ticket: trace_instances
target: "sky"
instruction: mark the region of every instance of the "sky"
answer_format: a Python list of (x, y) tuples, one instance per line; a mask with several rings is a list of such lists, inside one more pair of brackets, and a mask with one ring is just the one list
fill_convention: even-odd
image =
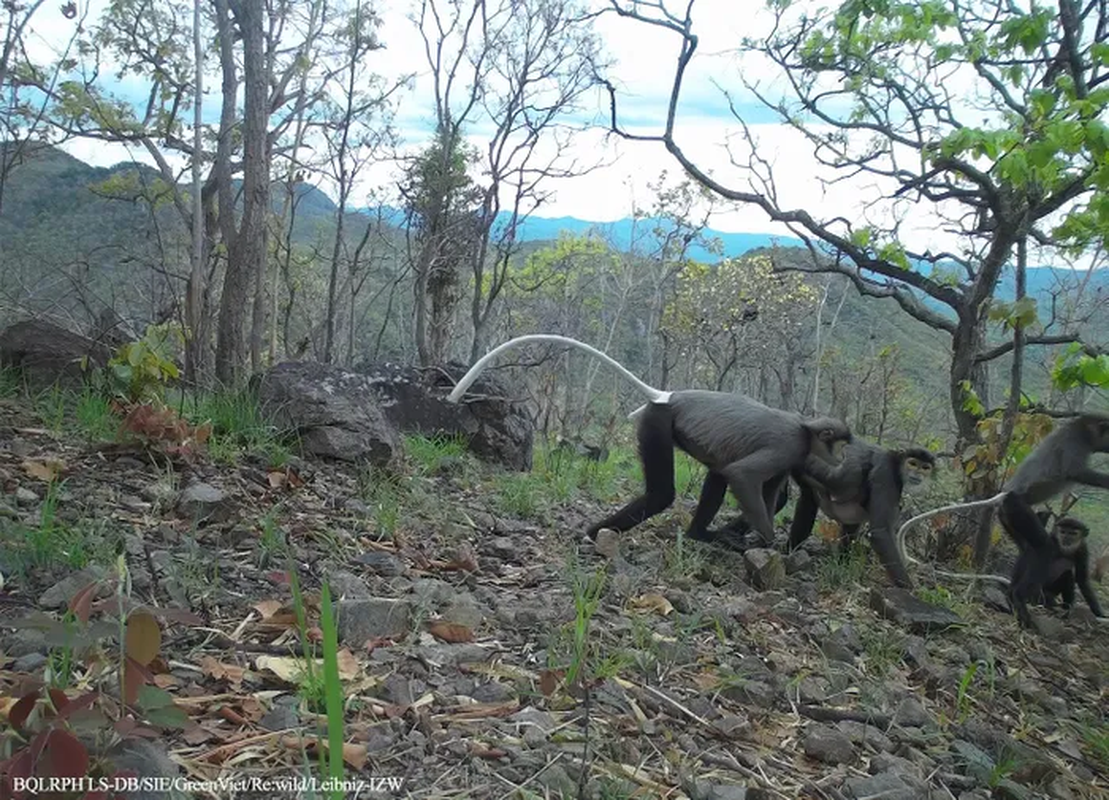
[[(845, 215), (861, 220), (877, 190), (872, 180), (844, 181), (828, 188), (815, 179), (817, 168), (810, 145), (799, 133), (781, 124), (743, 88), (740, 76), (763, 84), (772, 95), (783, 85), (775, 72), (764, 63), (735, 55), (741, 38), (767, 32), (771, 21), (761, 0), (695, 0), (693, 13), (700, 46), (685, 80), (676, 133), (677, 142), (696, 162), (727, 185), (747, 190), (745, 175), (730, 162), (728, 143), (743, 151), (739, 131), (720, 86), (735, 93), (738, 108), (758, 143), (758, 155), (772, 165), (781, 208), (805, 208), (817, 216)], [(588, 174), (548, 184), (554, 195), (536, 212), (543, 217), (571, 216), (604, 223), (629, 216), (635, 204), (650, 205), (650, 185), (665, 171), (671, 184), (682, 176), (680, 165), (659, 144), (623, 141), (598, 127), (576, 135), (569, 155), (581, 164), (601, 165)], [(597, 21), (597, 28), (613, 66), (609, 74), (618, 86), (621, 122), (629, 132), (640, 134), (661, 133), (680, 41), (675, 34), (606, 14)], [(373, 69), (387, 75), (417, 73), (414, 89), (402, 96), (396, 121), (404, 146), (410, 150), (427, 142), (433, 116), (429, 77), (419, 35), (408, 16), (413, 0), (379, 0), (383, 24), (378, 34), (387, 48), (371, 55)], [(60, 15), (57, 3), (46, 4), (32, 22), (29, 43), (37, 56), (60, 51), (74, 26)], [(727, 232), (789, 233), (754, 206), (719, 204), (710, 227)], [(954, 247), (955, 240), (941, 231), (937, 219), (911, 209), (901, 236), (912, 248), (937, 250)], [(64, 147), (77, 158), (105, 167), (131, 158), (150, 161), (143, 150), (77, 140)], [(395, 184), (397, 165), (385, 164), (364, 175), (362, 195), (374, 186)], [(599, 89), (588, 98), (590, 106), (580, 118), (605, 122), (608, 96)], [(115, 87), (123, 97), (144, 98), (145, 86), (129, 75)], [(94, 21), (106, 5), (106, 0), (79, 0), (79, 13)], [(204, 117), (213, 119), (218, 112), (218, 94), (207, 94)], [(481, 143), (480, 128), (475, 130), (474, 142)]]

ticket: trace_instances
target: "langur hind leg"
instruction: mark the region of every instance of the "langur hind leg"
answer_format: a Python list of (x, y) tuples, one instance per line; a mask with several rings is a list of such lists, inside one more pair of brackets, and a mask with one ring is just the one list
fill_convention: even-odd
[(1040, 561), (1050, 561), (1051, 547), (1051, 539), (1040, 517), (1021, 496), (1013, 492), (1008, 492), (998, 508), (998, 519), (1002, 526), (1021, 551), (1030, 550), (1041, 555)]
[(803, 482), (799, 482), (799, 495), (790, 529), (789, 544), (789, 551), (793, 550), (800, 546), (811, 534), (818, 508), (814, 491)]
[(599, 529), (606, 528), (619, 532), (629, 529), (667, 509), (675, 499), (674, 453), (672, 411), (666, 406), (648, 403), (639, 419), (637, 433), (639, 453), (644, 473), (645, 487), (644, 493), (613, 514), (590, 527), (586, 533), (589, 538), (594, 540)]
[(760, 475), (760, 471), (754, 468), (754, 464), (748, 465), (742, 460), (726, 467), (723, 471), (745, 517), (752, 528), (758, 533), (766, 546), (772, 545), (774, 537), (774, 528), (764, 497), (764, 486), (767, 479)]
[(704, 480), (698, 504), (693, 519), (684, 535), (693, 540), (708, 542), (714, 541), (717, 537), (716, 533), (708, 530), (708, 526), (716, 516), (723, 502), (727, 489), (727, 480), (721, 475), (710, 470)]

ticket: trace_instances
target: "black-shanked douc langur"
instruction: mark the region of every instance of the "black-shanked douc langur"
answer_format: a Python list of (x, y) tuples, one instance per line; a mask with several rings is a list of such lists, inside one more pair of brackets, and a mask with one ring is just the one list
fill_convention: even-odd
[(645, 492), (618, 511), (590, 527), (586, 534), (592, 539), (603, 528), (622, 532), (667, 509), (675, 500), (674, 449), (678, 447), (709, 469), (689, 533), (697, 539), (716, 515), (729, 487), (752, 526), (768, 544), (772, 542), (774, 533), (769, 507), (773, 507), (789, 472), (802, 466), (810, 454), (838, 465), (844, 445), (852, 439), (849, 429), (842, 421), (831, 418), (807, 419), (796, 413), (772, 408), (743, 395), (703, 390), (664, 391), (651, 387), (603, 352), (571, 338), (549, 334), (519, 336), (496, 347), (476, 362), (458, 383), (447, 399), (459, 403), (470, 385), (497, 355), (528, 342), (545, 342), (568, 345), (587, 352), (615, 369), (645, 395), (648, 402), (628, 416), (636, 422), (638, 447), (645, 480)]
[(1010, 580), (996, 576), (949, 573), (940, 573), (951, 577), (992, 579), (1009, 584), (1010, 603), (1022, 627), (1032, 627), (1032, 619), (1027, 605), (1040, 599), (1047, 584), (1055, 581), (1054, 571), (1060, 568), (1059, 545), (1047, 531), (1043, 519), (1033, 510), (1033, 506), (1048, 501), (1077, 484), (1109, 490), (1109, 474), (1092, 469), (1089, 464), (1092, 454), (1109, 452), (1109, 415), (1087, 411), (1061, 423), (1026, 457), (996, 496), (985, 500), (947, 506), (918, 515), (905, 523), (898, 534), (898, 545), (901, 550), (905, 531), (916, 522), (937, 514), (964, 509), (999, 506), (999, 521), (1020, 551), (1020, 568)]

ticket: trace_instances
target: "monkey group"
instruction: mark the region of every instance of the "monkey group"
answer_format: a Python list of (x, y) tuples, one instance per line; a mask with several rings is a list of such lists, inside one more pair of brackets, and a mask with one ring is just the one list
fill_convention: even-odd
[[(607, 354), (575, 339), (551, 334), (530, 334), (510, 339), (480, 358), (457, 384), (447, 399), (456, 404), (496, 355), (529, 342), (559, 343), (582, 350), (612, 366), (648, 399), (632, 413), (645, 484), (643, 493), (609, 516), (591, 525), (585, 533), (592, 541), (603, 528), (623, 532), (668, 509), (675, 499), (674, 450), (682, 450), (708, 469), (687, 537), (730, 545), (735, 534), (753, 530), (768, 547), (774, 540), (773, 517), (787, 503), (791, 477), (800, 494), (789, 534), (789, 548), (795, 548), (810, 536), (818, 509), (840, 525), (840, 541), (853, 542), (862, 523), (868, 524), (870, 540), (892, 584), (912, 589), (901, 542), (907, 526), (942, 511), (996, 504), (1002, 526), (1019, 549), (1019, 557), (1007, 582), (1012, 609), (1023, 627), (1032, 625), (1028, 602), (1052, 605), (1058, 596), (1069, 609), (1077, 586), (1096, 618), (1105, 618), (1091, 585), (1087, 527), (1079, 521), (1065, 516), (1047, 533), (1045, 517), (1031, 507), (1047, 501), (1076, 483), (1109, 489), (1109, 475), (1089, 468), (1089, 459), (1095, 452), (1109, 452), (1109, 416), (1087, 413), (1056, 427), (1023, 462), (994, 499), (945, 507), (915, 517), (897, 530), (903, 492), (920, 487), (934, 472), (935, 456), (926, 449), (890, 450), (856, 439), (843, 421), (829, 417), (810, 418), (768, 406), (742, 394), (702, 390), (663, 391), (648, 385)], [(742, 515), (724, 530), (709, 530), (729, 489), (736, 500)]]

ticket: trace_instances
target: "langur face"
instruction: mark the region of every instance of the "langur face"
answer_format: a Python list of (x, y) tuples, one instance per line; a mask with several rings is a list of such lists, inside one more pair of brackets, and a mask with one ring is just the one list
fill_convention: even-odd
[(1074, 524), (1069, 521), (1065, 520), (1057, 523), (1054, 532), (1060, 547), (1064, 554), (1071, 556), (1079, 550), (1088, 534), (1088, 530), (1083, 526)]
[(907, 456), (902, 463), (902, 478), (907, 489), (914, 489), (920, 486), (932, 475), (933, 469), (933, 464), (913, 456)]

